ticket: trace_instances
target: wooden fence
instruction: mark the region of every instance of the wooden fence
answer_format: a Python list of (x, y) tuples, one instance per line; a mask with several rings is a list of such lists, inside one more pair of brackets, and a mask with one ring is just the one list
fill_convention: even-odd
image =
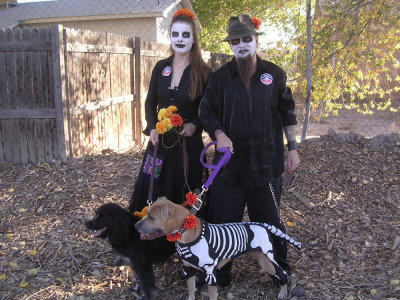
[(0, 160), (25, 164), (56, 160), (67, 161), (69, 157), (78, 157), (84, 154), (96, 154), (105, 149), (116, 149), (127, 148), (141, 141), (141, 129), (140, 88), (143, 84), (140, 80), (142, 62), (147, 58), (140, 56), (140, 45), (145, 43), (133, 38), (106, 33), (100, 33), (63, 28), (60, 24), (48, 28), (0, 29)]
[[(169, 55), (169, 46), (161, 44), (108, 33), (77, 30), (65, 28), (61, 25), (54, 25), (48, 28), (0, 29), (0, 161), (5, 161), (25, 164), (56, 160), (67, 161), (71, 157), (79, 157), (85, 154), (97, 154), (106, 149), (126, 149), (137, 143), (142, 143), (142, 117), (144, 110), (143, 104), (152, 69), (157, 61)], [(209, 65), (215, 67), (221, 60), (219, 55), (210, 55)]]

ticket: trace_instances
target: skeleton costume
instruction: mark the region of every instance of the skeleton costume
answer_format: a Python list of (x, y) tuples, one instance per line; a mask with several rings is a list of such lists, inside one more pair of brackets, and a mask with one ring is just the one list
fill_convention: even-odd
[[(177, 242), (176, 245), (177, 253), (180, 259), (191, 265), (199, 267), (206, 275), (206, 281), (208, 285), (216, 285), (216, 268), (220, 261), (226, 258), (235, 258), (249, 251), (259, 251), (267, 255), (274, 267), (276, 272), (276, 277), (281, 285), (287, 284), (287, 277), (286, 272), (275, 262), (273, 247), (271, 241), (272, 234), (289, 242), (295, 246), (301, 249), (301, 244), (275, 227), (264, 223), (248, 222), (243, 223), (211, 224), (203, 221), (202, 226), (202, 231), (199, 237), (191, 243), (184, 244)], [(184, 264), (183, 271), (185, 277), (190, 277), (194, 275), (195, 269)]]

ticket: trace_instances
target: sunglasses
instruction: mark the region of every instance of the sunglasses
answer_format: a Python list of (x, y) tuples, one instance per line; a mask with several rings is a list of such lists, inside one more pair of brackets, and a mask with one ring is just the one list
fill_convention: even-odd
[(249, 43), (253, 41), (253, 37), (251, 36), (246, 36), (240, 39), (234, 39), (230, 40), (230, 42), (232, 45), (236, 45), (240, 44), (241, 40), (244, 43)]

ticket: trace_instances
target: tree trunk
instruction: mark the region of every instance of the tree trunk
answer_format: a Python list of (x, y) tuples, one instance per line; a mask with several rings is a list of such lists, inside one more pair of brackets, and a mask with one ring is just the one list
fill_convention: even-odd
[(306, 90), (307, 88), (306, 105), (306, 117), (304, 121), (301, 142), (305, 141), (306, 137), (307, 129), (310, 115), (311, 93), (312, 86), (311, 81), (311, 68), (312, 54), (311, 25), (312, 24), (311, 19), (311, 0), (307, 0), (306, 2), (307, 10), (307, 16), (306, 14), (307, 22), (307, 85)]

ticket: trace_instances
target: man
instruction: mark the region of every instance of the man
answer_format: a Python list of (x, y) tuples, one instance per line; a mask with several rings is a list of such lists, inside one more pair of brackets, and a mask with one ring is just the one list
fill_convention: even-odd
[[(295, 104), (291, 91), (286, 85), (286, 74), (280, 67), (257, 56), (258, 34), (253, 23), (260, 19), (252, 19), (246, 14), (242, 14), (237, 17), (230, 17), (227, 31), (228, 35), (225, 39), (229, 44), (234, 54), (234, 58), (218, 70), (211, 79), (203, 97), (200, 109), (200, 122), (211, 137), (217, 140), (217, 148), (228, 147), (233, 154), (231, 160), (218, 174), (214, 180), (210, 190), (209, 205), (209, 221), (213, 223), (242, 222), (246, 203), (250, 220), (256, 222), (265, 222), (275, 226), (285, 232), (285, 225), (280, 221), (279, 208), (282, 185), (281, 176), (284, 171), (284, 157), (283, 130), (288, 141), (287, 169), (289, 173), (294, 171), (300, 162), (296, 146), (295, 129), (297, 122), (294, 112)], [(290, 268), (286, 261), (287, 251), (286, 243), (276, 238), (273, 242), (276, 250), (278, 263), (290, 274)], [(219, 285), (224, 286), (229, 285), (231, 264), (217, 272)]]

